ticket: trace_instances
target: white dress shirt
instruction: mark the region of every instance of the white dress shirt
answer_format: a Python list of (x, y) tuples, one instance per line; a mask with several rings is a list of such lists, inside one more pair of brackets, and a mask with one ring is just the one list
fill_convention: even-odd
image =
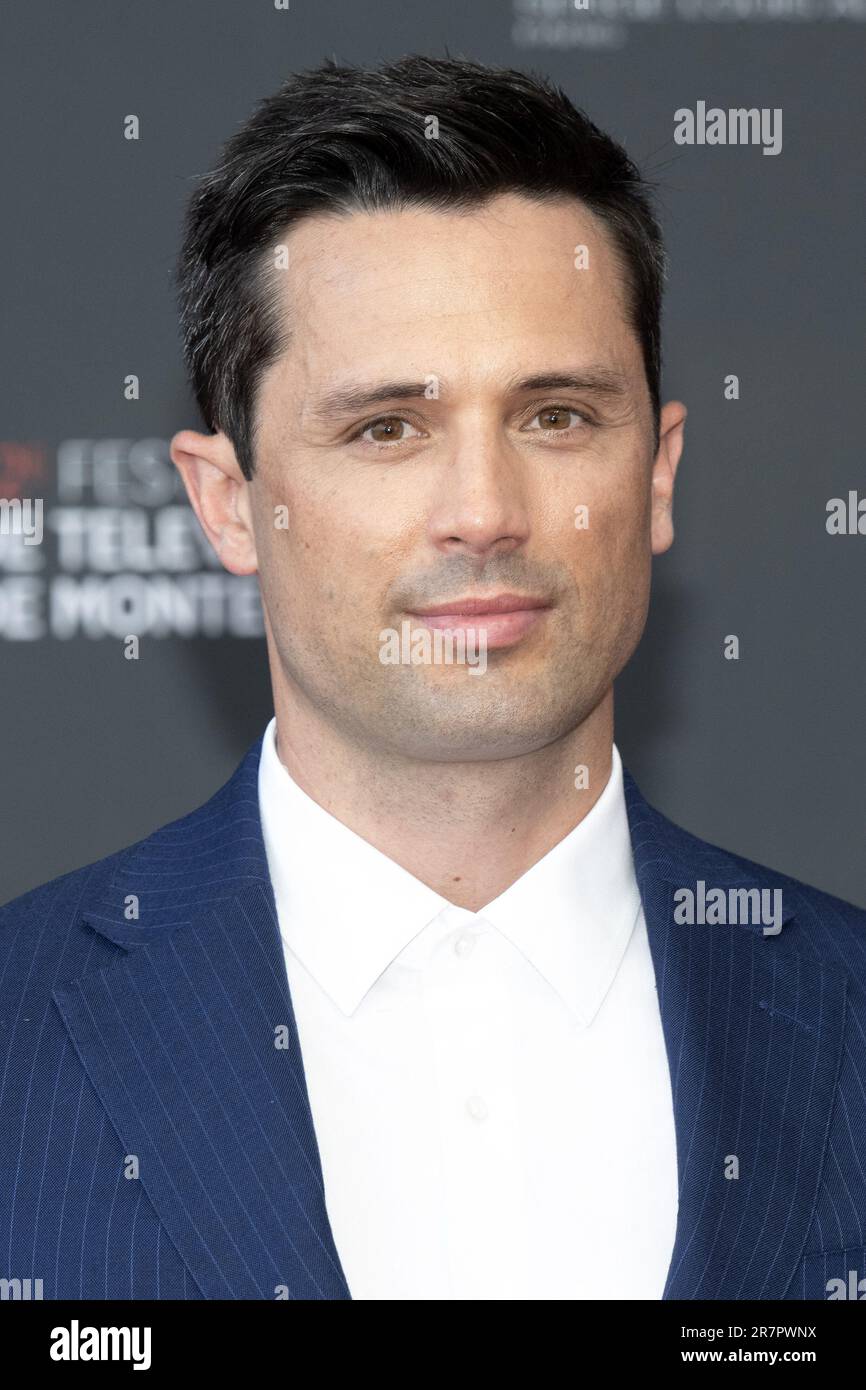
[(262, 825), (323, 1175), (328, 1220), (353, 1299), (660, 1299), (674, 1243), (677, 1208), (677, 1161), (671, 1090), (652, 961), (634, 872), (619, 751), (613, 746), (612, 773), (599, 799), (576, 828), (479, 913), (453, 905), (323, 809), (297, 785), (277, 757), (274, 718), (266, 728), (258, 778)]

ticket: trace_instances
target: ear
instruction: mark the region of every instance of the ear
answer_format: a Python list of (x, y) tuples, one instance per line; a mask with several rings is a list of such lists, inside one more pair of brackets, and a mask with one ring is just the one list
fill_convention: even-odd
[(224, 433), (205, 435), (192, 430), (183, 430), (172, 437), (170, 448), (171, 457), (183, 479), (190, 502), (207, 537), (223, 565), (229, 572), (240, 575), (255, 573), (258, 568), (249, 497), (249, 483), (243, 474), (230, 441)]
[(651, 481), (652, 492), (651, 513), (651, 547), (653, 555), (664, 553), (672, 544), (674, 537), (672, 506), (674, 483), (683, 446), (684, 425), (687, 414), (686, 407), (680, 402), (675, 401), (665, 404), (660, 413), (660, 429), (659, 446), (653, 466)]

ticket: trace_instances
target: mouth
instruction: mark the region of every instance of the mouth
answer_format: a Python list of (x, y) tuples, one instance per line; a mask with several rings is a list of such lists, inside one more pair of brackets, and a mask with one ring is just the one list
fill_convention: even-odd
[(468, 597), (455, 599), (420, 610), (407, 610), (409, 616), (431, 629), (449, 630), (457, 634), (475, 632), (478, 641), (484, 641), (488, 649), (511, 645), (525, 636), (540, 624), (550, 610), (551, 604), (543, 598), (509, 593), (502, 593), (485, 597)]

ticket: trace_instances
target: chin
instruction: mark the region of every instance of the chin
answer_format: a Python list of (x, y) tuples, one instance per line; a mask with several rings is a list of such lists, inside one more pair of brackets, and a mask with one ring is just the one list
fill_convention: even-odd
[(545, 747), (567, 734), (575, 727), (574, 719), (561, 713), (539, 720), (537, 709), (532, 719), (526, 718), (525, 706), (511, 714), (500, 708), (495, 714), (489, 710), (458, 713), (440, 710), (417, 717), (401, 738), (397, 732), (398, 723), (391, 714), (382, 724), (388, 731), (388, 743), (410, 759), (434, 761), (492, 761), (528, 755)]

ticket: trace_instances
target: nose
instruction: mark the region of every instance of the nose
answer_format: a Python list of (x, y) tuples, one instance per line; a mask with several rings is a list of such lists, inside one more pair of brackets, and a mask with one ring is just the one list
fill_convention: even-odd
[(429, 519), (430, 537), (438, 549), (451, 554), (465, 554), (480, 558), (491, 552), (509, 553), (526, 543), (530, 529), (527, 489), (520, 462), (501, 440), (487, 430), (482, 440), (478, 430), (465, 433), (443, 466), (440, 485)]

